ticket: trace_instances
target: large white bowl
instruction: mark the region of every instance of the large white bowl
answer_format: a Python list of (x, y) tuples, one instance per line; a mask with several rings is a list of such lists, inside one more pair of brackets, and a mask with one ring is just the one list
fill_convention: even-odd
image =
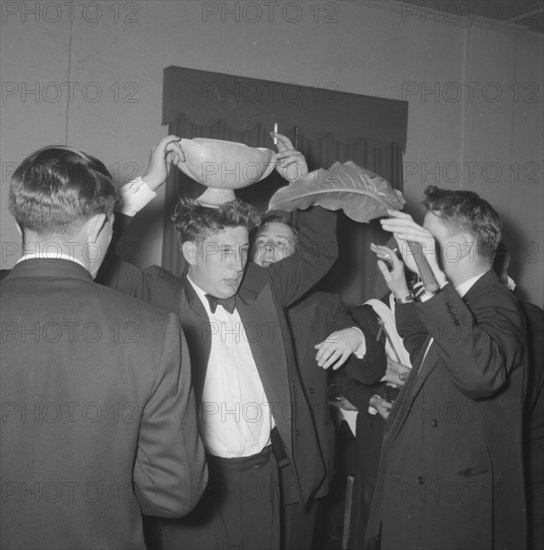
[(177, 166), (187, 175), (194, 180), (210, 188), (221, 189), (237, 189), (249, 186), (268, 176), (275, 167), (276, 162), (275, 153), (271, 149), (249, 147), (241, 143), (214, 139), (201, 138), (181, 139), (180, 144), (186, 159)]

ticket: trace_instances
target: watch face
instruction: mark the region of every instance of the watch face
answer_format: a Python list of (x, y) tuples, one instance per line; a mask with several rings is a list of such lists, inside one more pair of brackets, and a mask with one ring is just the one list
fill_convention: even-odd
[(399, 304), (408, 303), (414, 301), (414, 297), (412, 293), (408, 294), (410, 295), (400, 298), (394, 298), (395, 303)]

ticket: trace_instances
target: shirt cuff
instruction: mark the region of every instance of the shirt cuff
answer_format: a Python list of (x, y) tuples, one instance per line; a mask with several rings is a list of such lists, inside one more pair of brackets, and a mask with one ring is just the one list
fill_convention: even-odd
[(360, 332), (362, 337), (362, 342), (354, 353), (357, 358), (360, 359), (364, 359), (367, 350), (366, 345), (366, 339), (364, 333), (359, 327), (354, 326), (350, 328), (352, 328)]
[(153, 192), (140, 176), (136, 179), (131, 181), (120, 188), (120, 193), (121, 197), (120, 204), (117, 210), (120, 213), (131, 217), (135, 215), (157, 196), (156, 192)]

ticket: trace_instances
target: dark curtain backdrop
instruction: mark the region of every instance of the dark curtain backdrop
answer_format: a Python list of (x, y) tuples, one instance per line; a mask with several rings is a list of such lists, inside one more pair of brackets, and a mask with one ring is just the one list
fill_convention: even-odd
[[(349, 160), (386, 178), (395, 189), (403, 190), (402, 167), (403, 135), (388, 144), (376, 143), (362, 131), (357, 139), (344, 134), (341, 139), (326, 128), (318, 129), (315, 118), (294, 120), (292, 126), (280, 125), (279, 131), (287, 136), (305, 156), (311, 171), (322, 167), (327, 168), (336, 161), (345, 162)], [(389, 237), (381, 229), (377, 220), (367, 224), (353, 222), (340, 211), (338, 217), (338, 229), (340, 257), (329, 273), (319, 284), (319, 289), (339, 293), (347, 305), (358, 305), (367, 299), (375, 296), (374, 285), (376, 278), (381, 276), (377, 271), (375, 259), (369, 248), (371, 242), (385, 243)], [(274, 127), (267, 121), (257, 122), (250, 127), (242, 123), (234, 124), (232, 111), (227, 118), (217, 120), (205, 119), (197, 110), (203, 107), (200, 103), (186, 105), (187, 113), (180, 113), (172, 108), (172, 73), (170, 68), (165, 71), (165, 112), (176, 118), (166, 121), (169, 125), (169, 133), (185, 138), (203, 137), (240, 142), (249, 146), (274, 148), (268, 132)], [(183, 258), (170, 219), (179, 196), (197, 197), (206, 189), (178, 170), (173, 170), (167, 182), (165, 200), (166, 210), (163, 247), (163, 267), (177, 275), (181, 274)], [(272, 195), (277, 189), (287, 184), (275, 171), (269, 177), (247, 188), (236, 191), (236, 196), (255, 205), (264, 212)], [(386, 110), (388, 102), (398, 104), (403, 102), (380, 99), (379, 108)], [(203, 73), (207, 76), (206, 87), (212, 79), (226, 76), (215, 73)], [(174, 74), (179, 77), (186, 71), (197, 74), (201, 71), (183, 70)], [(191, 88), (189, 75), (185, 74), (184, 83)], [(352, 104), (354, 94), (345, 94)], [(337, 98), (340, 103), (344, 94), (337, 92)], [(202, 81), (197, 81), (192, 88), (202, 86)], [(238, 105), (238, 110), (243, 114), (243, 105)], [(391, 118), (391, 110), (383, 118)], [(179, 92), (179, 82), (175, 78), (175, 83)], [(281, 105), (275, 105), (275, 110), (281, 110)], [(251, 80), (256, 85), (262, 81)], [(395, 122), (401, 127), (402, 120)], [(364, 99), (368, 96), (354, 96)]]

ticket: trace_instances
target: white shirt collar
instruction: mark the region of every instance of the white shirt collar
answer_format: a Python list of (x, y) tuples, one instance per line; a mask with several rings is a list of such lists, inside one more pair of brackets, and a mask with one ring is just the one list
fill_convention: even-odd
[(205, 307), (206, 311), (211, 314), (211, 311), (208, 299), (206, 297), (206, 292), (204, 291), (192, 281), (188, 274), (187, 279), (195, 291), (197, 295)]
[(17, 261), (15, 265), (21, 262), (26, 260), (37, 259), (59, 259), (71, 261), (80, 265), (87, 271), (89, 270), (81, 261), (73, 256), (68, 255), (63, 253), (55, 252), (49, 252), (51, 253), (44, 252), (39, 253), (29, 253), (25, 254)]
[(463, 283), (455, 288), (456, 292), (458, 293), (460, 297), (463, 297), (470, 289), (487, 271), (485, 271), (468, 280)]

